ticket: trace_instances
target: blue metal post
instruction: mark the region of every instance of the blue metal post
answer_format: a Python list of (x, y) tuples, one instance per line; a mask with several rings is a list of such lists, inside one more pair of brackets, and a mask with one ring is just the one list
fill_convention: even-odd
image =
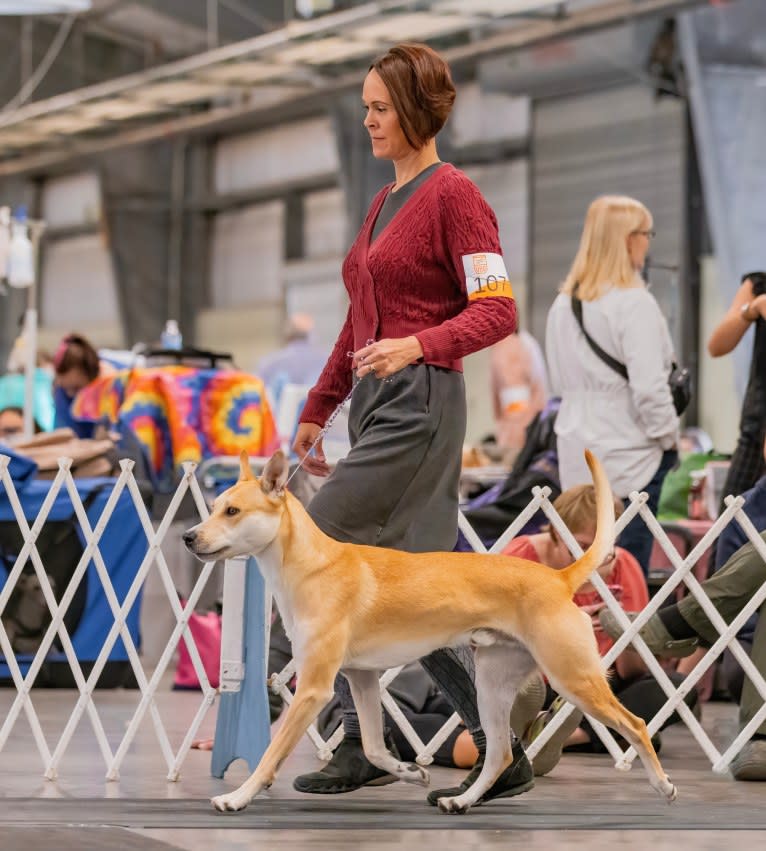
[(254, 558), (249, 558), (247, 564), (244, 609), (244, 654), (245, 674), (239, 692), (223, 692), (220, 699), (211, 764), (211, 772), (214, 777), (222, 778), (230, 764), (237, 759), (244, 759), (254, 771), (270, 740), (270, 720), (266, 681), (266, 667), (268, 652), (266, 641), (267, 630), (264, 623), (266, 599), (265, 583)]

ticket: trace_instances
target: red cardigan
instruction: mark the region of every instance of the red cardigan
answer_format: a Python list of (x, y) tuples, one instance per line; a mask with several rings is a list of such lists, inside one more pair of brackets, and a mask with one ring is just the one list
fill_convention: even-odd
[(417, 337), (423, 349), (425, 363), (462, 372), (462, 357), (503, 339), (516, 330), (516, 309), (509, 282), (479, 294), (469, 301), (464, 257), (468, 255), (501, 254), (496, 217), (474, 183), (452, 165), (442, 165), (419, 187), (370, 245), (372, 229), (392, 183), (382, 189), (375, 197), (357, 237), (345, 259), (342, 272), (350, 303), (344, 324), (328, 360), (301, 413), (300, 421), (322, 425), (352, 387), (352, 365), (347, 353), (363, 347), (369, 339)]

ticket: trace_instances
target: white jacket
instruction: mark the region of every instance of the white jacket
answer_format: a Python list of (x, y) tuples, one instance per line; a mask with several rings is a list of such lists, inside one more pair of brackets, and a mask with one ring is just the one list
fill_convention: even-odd
[(629, 381), (625, 380), (592, 351), (575, 318), (569, 295), (559, 294), (549, 311), (546, 332), (546, 348), (552, 391), (562, 399), (556, 425), (560, 477), (562, 489), (592, 481), (583, 455), (586, 447), (599, 457), (606, 471), (615, 495), (623, 498), (647, 485), (659, 466), (663, 452), (677, 444), (679, 424), (668, 385), (668, 378), (673, 359), (673, 348), (667, 324), (654, 297), (644, 288), (612, 289), (597, 300), (583, 303), (583, 323), (591, 337), (607, 352), (628, 367)]

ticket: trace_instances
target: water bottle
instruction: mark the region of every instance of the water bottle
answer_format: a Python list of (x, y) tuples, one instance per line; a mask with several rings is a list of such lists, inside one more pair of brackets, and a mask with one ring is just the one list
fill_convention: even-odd
[(704, 520), (709, 519), (705, 498), (705, 489), (707, 473), (704, 469), (690, 471), (691, 482), (688, 494), (688, 518), (694, 520)]
[(7, 276), (9, 285), (18, 288), (25, 288), (33, 285), (35, 280), (35, 273), (34, 250), (28, 232), (25, 208), (19, 208), (15, 218), (11, 222), (11, 237), (9, 247)]
[(10, 250), (11, 226), (11, 212), (8, 206), (0, 207), (0, 280), (4, 280), (7, 276)]
[(162, 348), (169, 350), (180, 350), (182, 347), (182, 336), (177, 321), (173, 319), (169, 319), (166, 323), (160, 339)]

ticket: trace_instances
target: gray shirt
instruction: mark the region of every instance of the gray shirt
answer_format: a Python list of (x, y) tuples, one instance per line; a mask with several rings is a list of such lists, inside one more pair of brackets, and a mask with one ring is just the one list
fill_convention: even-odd
[(372, 244), (379, 234), (393, 218), (425, 180), (444, 164), (440, 162), (436, 162), (426, 168), (396, 191), (389, 191), (376, 219), (371, 237)]

